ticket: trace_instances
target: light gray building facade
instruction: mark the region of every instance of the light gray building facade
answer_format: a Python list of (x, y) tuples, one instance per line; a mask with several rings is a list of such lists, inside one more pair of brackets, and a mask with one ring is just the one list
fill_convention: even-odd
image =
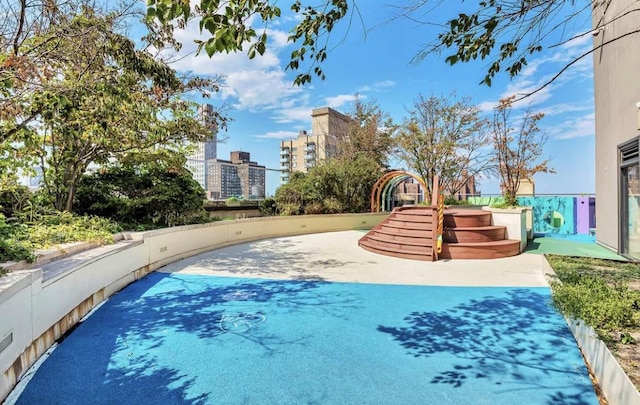
[(593, 55), (595, 91), (596, 153), (596, 241), (626, 256), (640, 259), (640, 33), (632, 33), (640, 28), (640, 15), (638, 3), (634, 0), (612, 0), (601, 2), (594, 2), (593, 19), (594, 50)]

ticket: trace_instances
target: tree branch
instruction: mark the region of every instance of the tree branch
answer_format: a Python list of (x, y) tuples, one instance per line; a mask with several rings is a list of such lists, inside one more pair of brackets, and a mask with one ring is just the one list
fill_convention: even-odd
[(602, 48), (607, 45), (623, 38), (635, 34), (640, 33), (640, 28), (621, 35), (617, 37), (604, 42), (597, 46), (582, 54), (566, 65), (549, 80), (535, 90), (520, 97), (515, 99), (514, 102), (522, 100), (531, 96), (537, 93), (545, 88), (551, 84), (556, 80), (568, 69), (583, 58), (591, 54), (597, 50)]

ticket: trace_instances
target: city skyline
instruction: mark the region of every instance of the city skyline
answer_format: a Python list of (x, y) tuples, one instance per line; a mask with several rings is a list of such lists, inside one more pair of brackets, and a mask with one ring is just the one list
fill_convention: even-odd
[[(295, 138), (303, 130), (311, 132), (311, 113), (313, 109), (327, 106), (347, 115), (356, 96), (366, 102), (374, 101), (397, 123), (402, 123), (418, 94), (444, 96), (455, 92), (458, 97), (468, 97), (489, 117), (498, 100), (503, 97), (528, 93), (543, 86), (559, 70), (592, 47), (591, 22), (588, 10), (576, 19), (563, 38), (554, 38), (558, 42), (583, 32), (588, 33), (531, 57), (527, 66), (513, 80), (503, 74), (494, 78), (492, 88), (479, 85), (487, 66), (486, 60), (451, 66), (444, 63), (444, 58), (430, 57), (420, 64), (410, 63), (431, 31), (417, 23), (384, 22), (389, 20), (389, 9), (380, 1), (372, 1), (360, 9), (362, 22), (349, 27), (347, 21), (338, 26), (330, 38), (329, 55), (323, 66), (326, 78), (301, 87), (292, 86), (295, 72), (285, 70), (292, 47), (285, 42), (295, 16), (287, 16), (267, 29), (271, 41), (265, 54), (250, 60), (243, 54), (216, 54), (210, 59), (204, 54), (196, 56), (193, 40), (200, 37), (197, 22), (175, 32), (176, 36), (183, 44), (180, 60), (172, 65), (176, 70), (202, 75), (224, 75), (220, 92), (207, 101), (219, 107), (230, 107), (229, 116), (233, 119), (226, 134), (227, 142), (218, 144), (219, 153), (226, 154), (233, 150), (246, 150), (269, 169), (280, 169), (279, 152), (281, 141)], [(538, 174), (534, 179), (537, 194), (595, 193), (593, 71), (592, 55), (576, 62), (557, 79), (521, 103), (520, 108), (531, 102), (536, 110), (546, 114), (540, 126), (549, 136), (543, 155), (549, 157), (556, 174)], [(480, 178), (477, 187), (485, 194), (499, 194), (499, 181), (494, 178)], [(267, 195), (272, 194), (280, 183), (278, 171), (267, 173)], [(391, 161), (393, 167), (402, 168), (397, 162)]]

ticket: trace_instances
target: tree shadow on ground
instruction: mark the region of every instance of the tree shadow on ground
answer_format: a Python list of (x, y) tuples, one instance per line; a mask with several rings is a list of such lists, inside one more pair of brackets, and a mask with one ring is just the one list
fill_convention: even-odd
[[(314, 281), (244, 280), (231, 279), (215, 284), (201, 282), (204, 277), (153, 273), (123, 290), (107, 302), (65, 339), (38, 371), (19, 399), (18, 404), (46, 403), (51, 404), (85, 403), (98, 404), (124, 403), (203, 404), (216, 402), (215, 393), (203, 392), (201, 378), (213, 378), (209, 376), (194, 376), (187, 363), (181, 363), (180, 357), (189, 355), (185, 346), (184, 353), (169, 353), (177, 339), (218, 339), (215, 344), (233, 344), (223, 336), (232, 334), (248, 344), (259, 346), (264, 356), (273, 355), (291, 343), (304, 344), (304, 337), (297, 337), (295, 342), (287, 339), (286, 335), (270, 333), (259, 325), (266, 317), (260, 310), (262, 304), (269, 303), (269, 310), (284, 313), (299, 311), (317, 311), (320, 316), (341, 316), (332, 312), (331, 307), (358, 307), (355, 300), (349, 293), (318, 291), (323, 282)], [(183, 367), (167, 367), (166, 364), (173, 364), (172, 355)], [(215, 353), (200, 353), (200, 359), (204, 361)]]
[(163, 272), (176, 272), (184, 269), (214, 272), (225, 272), (237, 276), (275, 275), (280, 276), (297, 274), (297, 278), (323, 280), (319, 271), (329, 268), (338, 268), (354, 263), (336, 260), (332, 258), (313, 260), (308, 260), (313, 251), (304, 251), (310, 248), (300, 241), (282, 238), (264, 240), (236, 245), (200, 254), (169, 265), (159, 270)]
[(472, 380), (482, 379), (485, 384), (494, 384), (497, 392), (544, 390), (550, 404), (576, 404), (597, 403), (588, 377), (588, 373), (574, 339), (564, 321), (549, 303), (549, 296), (530, 289), (513, 289), (500, 296), (489, 296), (458, 305), (446, 311), (432, 312), (413, 312), (403, 319), (404, 326), (379, 326), (378, 331), (392, 336), (410, 355), (418, 358), (435, 356), (450, 355), (451, 362), (442, 364), (441, 370), (429, 380), (431, 384), (444, 384), (458, 389)]

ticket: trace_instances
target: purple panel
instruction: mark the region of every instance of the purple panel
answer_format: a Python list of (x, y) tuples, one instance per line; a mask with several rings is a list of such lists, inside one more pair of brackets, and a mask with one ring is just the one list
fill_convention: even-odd
[(596, 228), (596, 213), (595, 215), (596, 209), (595, 211), (596, 206), (596, 202), (595, 197), (589, 197), (589, 221), (590, 219), (589, 226), (591, 228)]
[(576, 232), (579, 234), (589, 234), (590, 221), (589, 202), (589, 197), (577, 197), (576, 200), (577, 221)]

